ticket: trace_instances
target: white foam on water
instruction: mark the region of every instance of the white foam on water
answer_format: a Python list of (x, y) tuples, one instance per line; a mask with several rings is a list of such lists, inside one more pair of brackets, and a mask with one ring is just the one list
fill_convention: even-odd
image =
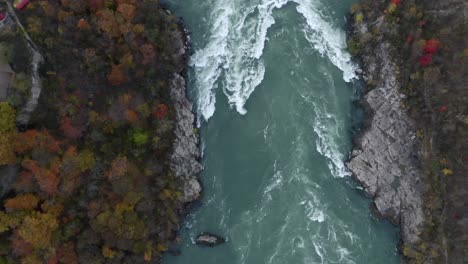
[(228, 98), (229, 104), (242, 114), (246, 113), (244, 106), (246, 101), (254, 90), (263, 80), (265, 68), (261, 58), (267, 38), (267, 31), (276, 22), (272, 16), (273, 10), (282, 7), (289, 0), (263, 0), (258, 3), (246, 3), (246, 1), (232, 0), (218, 0), (211, 13), (210, 21), (213, 21), (208, 42), (204, 48), (195, 52), (191, 59), (191, 65), (195, 73), (195, 88), (197, 92), (197, 105), (200, 124), (201, 118), (207, 121), (215, 112), (216, 95), (215, 91), (221, 81), (223, 85), (223, 89)]
[(309, 220), (320, 223), (325, 221), (325, 216), (324, 212), (316, 207), (312, 201), (307, 201), (305, 206), (306, 216)]
[(343, 71), (343, 79), (348, 82), (356, 77), (355, 72), (356, 68), (352, 62), (349, 54), (345, 51), (346, 47), (344, 32), (334, 28), (321, 17), (320, 10), (320, 2), (316, 0), (264, 0), (248, 2), (244, 0), (217, 0), (211, 13), (209, 21), (213, 21), (209, 36), (209, 41), (203, 49), (197, 50), (191, 59), (191, 65), (195, 73), (195, 85), (199, 126), (202, 119), (208, 121), (215, 111), (216, 97), (216, 88), (221, 84), (231, 107), (241, 114), (246, 114), (245, 103), (258, 85), (262, 83), (265, 73), (265, 66), (261, 58), (264, 51), (268, 30), (275, 22), (273, 11), (281, 8), (292, 1), (297, 4), (297, 11), (304, 16), (306, 23), (304, 29), (305, 36), (314, 50), (318, 51), (322, 56), (326, 56), (333, 64)]
[(216, 98), (213, 89), (217, 86), (217, 82), (221, 73), (221, 66), (225, 63), (226, 59), (229, 32), (231, 27), (229, 19), (233, 14), (235, 9), (233, 2), (229, 1), (225, 2), (217, 1), (211, 14), (210, 21), (214, 21), (211, 28), (211, 34), (208, 44), (202, 49), (196, 52), (192, 57), (190, 63), (195, 73), (195, 85), (197, 92), (197, 109), (198, 115), (204, 116), (206, 120), (214, 114)]
[[(320, 116), (315, 120), (314, 131), (318, 136), (316, 143), (316, 149), (322, 156), (326, 157), (328, 161), (327, 164), (334, 177), (343, 177), (350, 176), (351, 174), (345, 165), (343, 161), (345, 157), (341, 151), (339, 146), (336, 141), (342, 135), (339, 135), (345, 131), (341, 131), (336, 128), (337, 125), (335, 117)], [(318, 114), (319, 116), (322, 114)]]
[(346, 50), (347, 46), (345, 32), (332, 26), (322, 17), (320, 9), (321, 9), (321, 3), (317, 0), (294, 0), (298, 5), (296, 9), (299, 13), (303, 15), (306, 21), (306, 26), (304, 29), (305, 36), (314, 49), (319, 52), (322, 56), (326, 56), (331, 62), (343, 72), (343, 78), (347, 83), (358, 77), (355, 73), (357, 67), (351, 60), (351, 55)]

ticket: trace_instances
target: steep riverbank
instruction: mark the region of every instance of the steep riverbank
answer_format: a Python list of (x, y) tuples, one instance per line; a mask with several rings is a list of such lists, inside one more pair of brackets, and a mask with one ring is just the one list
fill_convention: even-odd
[(466, 190), (458, 184), (466, 183), (466, 151), (467, 113), (466, 102), (467, 98), (466, 75), (453, 65), (467, 65), (466, 39), (460, 38), (461, 32), (467, 32), (463, 13), (468, 6), (462, 1), (437, 2), (433, 1), (363, 1), (352, 8), (352, 27), (349, 37), (349, 48), (361, 63), (363, 80), (367, 83), (367, 91), (361, 102), (370, 115), (366, 129), (357, 139), (355, 148), (347, 165), (374, 201), (376, 211), (391, 222), (401, 226), (402, 252), (408, 263), (464, 263), (468, 246), (466, 218), (467, 207), (460, 201), (466, 200)]

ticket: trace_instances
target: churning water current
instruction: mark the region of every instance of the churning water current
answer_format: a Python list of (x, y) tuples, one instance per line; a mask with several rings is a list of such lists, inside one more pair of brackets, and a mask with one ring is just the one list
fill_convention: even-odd
[[(369, 208), (370, 202), (351, 179), (343, 163), (351, 148), (353, 113), (352, 103), (355, 98), (356, 67), (347, 51), (344, 29), (345, 15), (353, 1), (346, 0), (169, 0), (165, 1), (176, 14), (182, 16), (191, 34), (193, 53), (190, 60), (189, 91), (195, 104), (202, 141), (204, 171), (201, 176), (205, 188), (201, 206), (189, 216), (182, 232), (181, 256), (168, 256), (163, 262), (170, 264), (300, 264), (326, 263), (384, 264), (400, 263), (396, 248), (398, 229), (372, 218)], [(211, 231), (226, 237), (228, 243), (212, 249), (201, 248), (193, 245), (192, 239), (201, 231)]]

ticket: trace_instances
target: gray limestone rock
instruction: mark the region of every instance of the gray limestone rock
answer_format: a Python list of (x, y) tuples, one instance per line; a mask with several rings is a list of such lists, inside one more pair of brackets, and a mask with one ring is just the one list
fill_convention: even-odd
[[(376, 209), (381, 215), (395, 224), (400, 224), (403, 241), (414, 242), (418, 240), (418, 234), (424, 220), (422, 194), (424, 190), (424, 186), (421, 180), (422, 174), (414, 157), (416, 150), (415, 131), (414, 124), (401, 105), (402, 96), (399, 92), (400, 86), (395, 75), (396, 69), (392, 61), (390, 45), (383, 40), (375, 46), (366, 48), (363, 53), (363, 69), (370, 78), (376, 81), (376, 87), (368, 92), (363, 99), (363, 105), (367, 108), (367, 112), (371, 115), (367, 129), (357, 138), (357, 144), (352, 152), (350, 159), (347, 163), (347, 167), (351, 170), (355, 179), (360, 182), (369, 196), (373, 197)], [(355, 34), (362, 34), (365, 30), (357, 28)]]
[(185, 81), (182, 76), (175, 74), (171, 86), (171, 99), (174, 105), (176, 112), (175, 141), (173, 147), (173, 151), (171, 155), (171, 168), (175, 175), (183, 180), (183, 202), (192, 202), (198, 199), (201, 193), (202, 189), (201, 185), (198, 180), (197, 175), (201, 172), (203, 168), (199, 161), (200, 159), (200, 151), (198, 146), (199, 140), (194, 131), (194, 126), (195, 118), (192, 109), (192, 105), (186, 97), (185, 90)]
[(217, 246), (221, 244), (225, 243), (225, 239), (213, 234), (206, 232), (204, 232), (197, 236), (196, 240), (195, 238), (195, 243), (198, 245), (212, 247)]

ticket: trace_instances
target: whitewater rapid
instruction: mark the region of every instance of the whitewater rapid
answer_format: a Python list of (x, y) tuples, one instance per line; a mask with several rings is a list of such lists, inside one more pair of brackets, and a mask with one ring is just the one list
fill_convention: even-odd
[[(192, 32), (192, 54), (188, 76), (188, 90), (195, 103), (204, 155), (203, 162), (205, 169), (201, 175), (204, 186), (202, 206), (189, 217), (182, 232), (182, 255), (166, 259), (167, 264), (297, 264), (350, 264), (373, 263), (392, 264), (399, 263), (394, 249), (397, 239), (393, 228), (372, 218), (369, 209), (369, 200), (357, 191), (344, 164), (351, 147), (351, 132), (353, 121), (352, 105), (356, 86), (345, 83), (354, 81), (356, 68), (346, 50), (344, 18), (354, 0), (203, 0), (197, 1), (174, 0), (175, 13), (181, 15)], [(193, 245), (193, 239), (201, 232), (211, 232), (225, 237), (228, 242), (221, 246), (208, 250)]]
[(216, 107), (216, 90), (221, 86), (230, 106), (241, 114), (246, 114), (245, 104), (257, 86), (262, 83), (265, 73), (265, 67), (262, 57), (265, 45), (268, 40), (267, 33), (269, 28), (276, 23), (272, 13), (277, 9), (281, 9), (288, 4), (295, 4), (297, 12), (303, 17), (304, 21), (302, 25), (304, 35), (310, 44), (312, 50), (327, 58), (332, 63), (343, 72), (343, 79), (348, 82), (355, 78), (356, 66), (352, 63), (350, 55), (346, 51), (345, 33), (330, 23), (323, 14), (325, 8), (321, 2), (317, 0), (214, 0), (209, 20), (212, 26), (205, 46), (195, 51), (190, 63), (195, 73), (196, 104), (199, 124), (210, 119), (214, 114)]

